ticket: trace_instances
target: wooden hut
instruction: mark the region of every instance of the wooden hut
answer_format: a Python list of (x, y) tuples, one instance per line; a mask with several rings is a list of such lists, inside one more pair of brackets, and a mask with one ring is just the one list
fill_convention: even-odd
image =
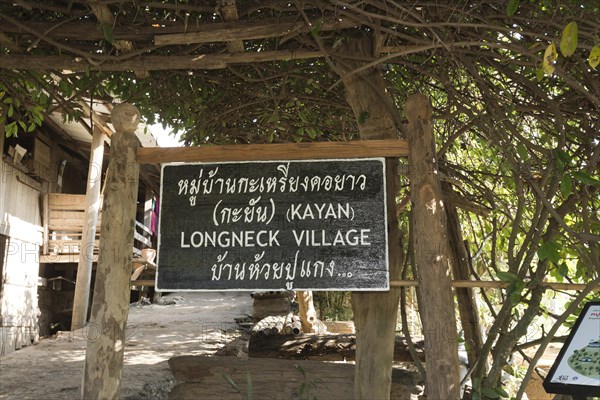
[[(40, 335), (49, 335), (55, 330), (69, 330), (83, 232), (86, 206), (86, 182), (95, 175), (102, 182), (107, 170), (112, 126), (109, 122), (111, 104), (95, 103), (92, 110), (88, 110), (87, 117), (77, 121), (65, 122), (59, 113), (47, 115), (42, 126), (31, 133), (20, 133), (18, 137), (5, 138), (4, 126), (0, 126), (0, 148), (2, 155), (0, 166), (0, 356), (37, 341)], [(157, 214), (159, 186), (159, 168), (154, 165), (144, 165), (140, 175), (134, 256), (132, 270), (133, 288), (152, 286), (152, 274), (156, 267), (149, 256), (156, 243)], [(103, 138), (100, 143), (104, 151), (100, 161), (90, 166), (93, 130), (100, 130)], [(136, 133), (143, 147), (156, 147), (156, 140), (141, 127)], [(92, 277), (97, 259), (97, 239), (94, 243)], [(101, 225), (97, 224), (96, 236), (98, 240)]]

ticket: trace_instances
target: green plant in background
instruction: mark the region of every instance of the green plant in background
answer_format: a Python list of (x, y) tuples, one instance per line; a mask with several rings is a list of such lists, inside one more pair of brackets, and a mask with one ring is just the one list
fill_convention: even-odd
[(245, 395), (242, 390), (236, 383), (229, 374), (223, 374), (222, 376), (233, 389), (240, 395), (242, 399), (247, 400), (253, 400), (253, 385), (250, 372), (246, 370), (246, 388)]
[(297, 394), (298, 395), (297, 400), (317, 400), (317, 394), (319, 389), (319, 385), (323, 384), (325, 380), (318, 378), (314, 378), (308, 381), (305, 370), (301, 366), (296, 364), (294, 366), (302, 375), (305, 381), (301, 384)]
[[(324, 383), (324, 379), (318, 378), (308, 379), (306, 372), (300, 365), (295, 364), (294, 366), (302, 375), (303, 381), (297, 391), (293, 392), (292, 399), (299, 400), (317, 400), (317, 395), (320, 385)], [(254, 389), (250, 372), (246, 370), (246, 384), (245, 393), (243, 390), (233, 379), (229, 374), (224, 374), (222, 375), (225, 380), (240, 396), (244, 400), (252, 400), (253, 398)], [(330, 388), (324, 387), (329, 391)]]
[(344, 291), (336, 292), (324, 291), (322, 292), (314, 292), (313, 294), (315, 303), (315, 307), (319, 309), (319, 318), (324, 321), (347, 321), (353, 319), (350, 292)]

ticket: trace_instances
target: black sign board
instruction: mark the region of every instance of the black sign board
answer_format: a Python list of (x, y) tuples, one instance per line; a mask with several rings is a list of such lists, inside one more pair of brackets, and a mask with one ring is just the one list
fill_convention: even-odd
[(270, 290), (277, 289), (300, 290), (389, 290), (386, 214), (385, 159), (347, 159), (332, 160), (165, 164), (162, 170), (158, 257), (157, 289), (163, 291), (178, 290)]
[(586, 304), (576, 322), (558, 356), (543, 383), (545, 390), (550, 393), (570, 394), (575, 397), (600, 396), (600, 301), (594, 301)]

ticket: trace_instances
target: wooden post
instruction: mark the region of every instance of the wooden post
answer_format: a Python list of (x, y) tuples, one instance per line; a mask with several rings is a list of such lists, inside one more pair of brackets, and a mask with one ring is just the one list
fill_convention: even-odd
[(316, 312), (314, 307), (312, 291), (297, 291), (296, 294), (297, 300), (299, 307), (299, 314), (303, 332), (306, 333), (315, 333), (313, 329), (316, 321)]
[[(357, 343), (354, 391), (356, 399), (389, 399), (391, 391), (391, 378), (394, 353), (395, 333), (400, 290), (392, 287), (389, 292), (352, 292), (352, 301)], [(380, 139), (394, 139), (398, 137), (397, 119), (389, 97), (385, 91), (385, 84), (378, 68), (370, 68), (358, 73), (353, 73), (356, 69), (362, 67), (374, 56), (372, 38), (366, 37), (349, 40), (344, 47), (345, 52), (350, 55), (349, 59), (366, 61), (355, 61), (341, 60), (337, 66), (344, 83), (347, 100), (357, 118), (361, 139), (371, 140)], [(399, 279), (402, 256), (400, 245), (400, 233), (397, 220), (395, 199), (400, 187), (400, 181), (397, 174), (398, 166), (398, 159), (388, 159), (386, 163), (387, 213), (390, 279)]]
[(409, 147), (409, 174), (415, 244), (415, 255), (418, 268), (420, 300), (419, 308), (425, 334), (426, 384), (426, 397), (433, 399), (460, 399), (456, 322), (452, 289), (452, 275), (449, 263), (445, 207), (440, 185), (436, 157), (434, 136), (431, 123), (432, 107), (427, 97), (420, 94), (409, 96), (406, 105), (406, 114), (409, 122), (407, 131)]
[(75, 289), (73, 307), (71, 329), (73, 331), (84, 327), (87, 319), (92, 271), (94, 245), (99, 211), (100, 203), (101, 183), (102, 167), (104, 152), (104, 144), (105, 134), (99, 129), (94, 129), (91, 146), (86, 194), (86, 207), (81, 241), (79, 249), (79, 256)]
[(125, 342), (125, 330), (129, 307), (133, 240), (139, 176), (139, 165), (136, 161), (136, 152), (139, 142), (134, 133), (140, 118), (140, 113), (133, 105), (121, 104), (114, 107), (112, 114), (112, 122), (116, 130), (111, 139), (111, 155), (104, 197), (99, 256), (96, 275), (91, 316), (87, 334), (87, 344), (82, 392), (82, 399), (119, 399)]

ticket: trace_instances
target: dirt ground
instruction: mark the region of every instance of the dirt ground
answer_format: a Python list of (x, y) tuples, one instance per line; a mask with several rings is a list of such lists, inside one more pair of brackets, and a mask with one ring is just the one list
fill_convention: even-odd
[[(121, 398), (127, 400), (150, 400), (167, 399), (173, 383), (173, 377), (168, 365), (169, 358), (178, 355), (194, 355), (211, 354), (240, 335), (233, 318), (252, 314), (252, 300), (249, 292), (215, 292), (197, 293), (188, 292), (172, 294), (162, 298), (167, 302), (175, 300), (176, 304), (131, 306), (129, 313)], [(43, 339), (38, 344), (27, 347), (0, 358), (0, 399), (47, 399), (52, 400), (79, 399), (87, 338), (93, 338), (95, 332), (91, 327), (74, 332), (61, 332), (55, 337)]]
[[(175, 382), (167, 361), (172, 357), (183, 355), (211, 355), (221, 348), (220, 355), (245, 356), (239, 349), (246, 342), (240, 339), (241, 333), (233, 319), (252, 314), (252, 299), (249, 292), (187, 292), (170, 294), (163, 297), (163, 302), (171, 304), (131, 305), (129, 313), (125, 357), (121, 393), (121, 400), (167, 400)], [(0, 358), (0, 400), (11, 399), (51, 400), (80, 399), (81, 380), (85, 355), (86, 341), (97, 333), (90, 327), (74, 332), (59, 332), (56, 336), (43, 339), (36, 345), (29, 346)], [(529, 399), (543, 400), (552, 398), (541, 387), (541, 382), (535, 382), (528, 389)], [(548, 360), (542, 360), (542, 367), (550, 368), (559, 347), (551, 349)], [(415, 395), (410, 398), (419, 398)]]

